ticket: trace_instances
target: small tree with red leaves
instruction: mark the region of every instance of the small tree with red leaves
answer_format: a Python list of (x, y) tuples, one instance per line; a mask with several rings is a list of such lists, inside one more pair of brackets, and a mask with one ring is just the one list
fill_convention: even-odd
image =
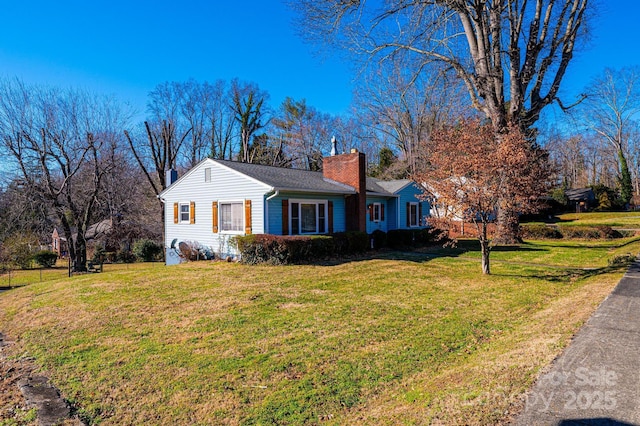
[(429, 223), (436, 228), (446, 231), (455, 220), (473, 223), (476, 227), (482, 253), (482, 270), (485, 275), (491, 273), (489, 260), (491, 241), (487, 227), (495, 219), (498, 208), (510, 208), (521, 213), (533, 212), (539, 207), (541, 198), (548, 192), (550, 171), (545, 151), (532, 145), (515, 126), (509, 127), (506, 132), (496, 136), (494, 129), (477, 121), (466, 121), (453, 126), (440, 129), (434, 132), (428, 145), (428, 166), (413, 178), (427, 186), (433, 206)]

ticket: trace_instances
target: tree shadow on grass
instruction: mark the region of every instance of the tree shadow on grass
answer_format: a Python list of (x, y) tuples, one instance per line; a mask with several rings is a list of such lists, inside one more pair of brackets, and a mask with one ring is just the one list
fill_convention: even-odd
[[(514, 277), (526, 279), (537, 279), (565, 284), (599, 275), (615, 272), (624, 272), (629, 268), (630, 262), (620, 264), (594, 268), (585, 268), (560, 266), (522, 261), (515, 261), (491, 259), (493, 275), (497, 277)], [(420, 263), (426, 263), (439, 258), (458, 258), (469, 252), (480, 252), (480, 243), (476, 240), (461, 240), (453, 247), (444, 247), (437, 245), (411, 250), (393, 250), (389, 249), (373, 251), (357, 256), (347, 258), (333, 259), (315, 264), (324, 266), (331, 266), (354, 262), (373, 260), (393, 260)], [(505, 246), (497, 246), (492, 248), (492, 252), (546, 252), (552, 250), (548, 248), (528, 246), (526, 242), (521, 245)], [(513, 269), (520, 272), (496, 272), (495, 265), (513, 265)], [(464, 257), (464, 261), (480, 263), (480, 258), (472, 257)], [(611, 248), (623, 247), (631, 242), (624, 243)], [(583, 246), (578, 248), (586, 249), (591, 247)], [(591, 248), (597, 248), (603, 246), (595, 246)]]
[[(357, 255), (350, 256), (339, 258), (334, 258), (323, 261), (316, 262), (313, 264), (324, 266), (330, 266), (353, 262), (371, 260), (390, 260), (407, 261), (421, 263), (427, 262), (437, 258), (456, 258), (470, 252), (480, 252), (481, 248), (478, 240), (461, 240), (454, 246), (433, 245), (419, 248), (395, 249), (384, 249), (371, 251)], [(521, 252), (550, 251), (545, 248), (528, 247), (526, 246), (499, 246), (492, 248), (492, 251), (509, 252)], [(468, 258), (467, 261), (476, 261), (476, 258)]]
[[(625, 268), (617, 267), (608, 267), (581, 269), (577, 268), (559, 268), (549, 269), (546, 266), (547, 270), (529, 274), (525, 273), (493, 273), (493, 275), (501, 277), (511, 277), (546, 280), (545, 281), (561, 283), (568, 283), (588, 278), (599, 275), (617, 271)], [(545, 266), (540, 265), (539, 268), (545, 268)]]
[(566, 419), (563, 420), (558, 423), (557, 422), (558, 426), (636, 426), (635, 424), (619, 421), (615, 419), (611, 418), (603, 418), (588, 418)]
[[(595, 244), (573, 245), (564, 245), (561, 247), (568, 249), (594, 249), (598, 248), (615, 249), (624, 247), (632, 244), (637, 243), (640, 238), (633, 238), (629, 239), (625, 238), (623, 242), (622, 240), (619, 244), (615, 244), (604, 246), (600, 244)], [(615, 239), (608, 239), (605, 241), (615, 241)], [(601, 240), (595, 240), (598, 241), (603, 241)]]

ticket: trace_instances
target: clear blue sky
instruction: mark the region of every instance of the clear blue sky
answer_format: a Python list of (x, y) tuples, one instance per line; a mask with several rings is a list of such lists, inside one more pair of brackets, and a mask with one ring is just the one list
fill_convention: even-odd
[[(115, 95), (143, 111), (147, 93), (160, 83), (166, 81), (183, 81), (192, 77), (198, 81), (237, 78), (256, 83), (271, 94), (271, 104), (276, 107), (287, 95), (297, 99), (305, 98), (309, 104), (322, 111), (334, 114), (347, 112), (351, 98), (351, 68), (336, 56), (314, 57), (312, 48), (301, 41), (295, 30), (291, 13), (280, 0), (215, 1), (195, 0), (170, 1), (102, 0), (89, 1), (67, 0), (55, 1), (27, 0), (3, 2), (0, 29), (0, 77), (18, 77), (28, 83), (79, 87)], [(579, 94), (585, 84), (606, 66), (617, 67), (640, 64), (640, 45), (638, 35), (640, 0), (601, 1), (604, 9), (595, 20), (591, 42), (578, 53), (566, 79), (563, 92), (567, 95)]]

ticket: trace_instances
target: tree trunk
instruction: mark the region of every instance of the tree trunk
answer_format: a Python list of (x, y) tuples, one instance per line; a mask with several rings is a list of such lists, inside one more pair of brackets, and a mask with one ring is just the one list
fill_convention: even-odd
[(620, 194), (621, 200), (625, 206), (625, 210), (626, 209), (633, 195), (633, 187), (631, 179), (631, 175), (628, 166), (623, 150), (619, 148), (617, 153), (619, 162), (620, 170), (619, 184), (620, 188)]
[(518, 212), (511, 207), (499, 207), (497, 214), (497, 227), (496, 234), (494, 237), (495, 244), (508, 245), (518, 244), (522, 242), (519, 230), (519, 217)]
[(74, 271), (79, 272), (83, 272), (87, 270), (86, 263), (87, 265), (87, 255), (86, 242), (83, 237), (78, 236), (75, 242), (75, 256), (73, 257), (74, 261)]
[(489, 241), (487, 237), (487, 224), (483, 222), (481, 233), (479, 236), (479, 240), (481, 247), (482, 269), (483, 274), (490, 275), (490, 248)]

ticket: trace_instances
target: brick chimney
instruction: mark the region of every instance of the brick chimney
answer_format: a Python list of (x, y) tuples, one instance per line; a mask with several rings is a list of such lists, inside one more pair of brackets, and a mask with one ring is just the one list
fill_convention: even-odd
[(323, 171), (324, 177), (356, 188), (356, 194), (347, 196), (346, 201), (346, 231), (359, 231), (366, 232), (366, 159), (364, 153), (360, 153), (356, 150), (352, 150), (351, 153), (332, 156), (323, 158)]

